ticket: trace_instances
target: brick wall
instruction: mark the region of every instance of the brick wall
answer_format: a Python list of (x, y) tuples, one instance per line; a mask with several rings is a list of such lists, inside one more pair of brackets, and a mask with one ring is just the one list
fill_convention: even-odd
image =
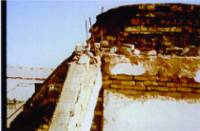
[(95, 109), (95, 113), (93, 117), (93, 121), (91, 129), (91, 131), (102, 131), (103, 127), (103, 93), (104, 89), (101, 89), (101, 90), (98, 97), (97, 103)]
[(200, 97), (200, 84), (191, 79), (187, 78), (172, 78), (168, 77), (150, 76), (140, 76), (120, 75), (111, 75), (109, 76), (105, 75), (106, 77), (107, 78), (103, 80), (103, 88), (106, 89), (119, 93), (121, 93), (134, 98), (156, 97), (160, 96), (164, 96), (173, 98), (178, 99), (187, 99), (185, 100), (194, 99), (199, 99)]
[[(102, 65), (103, 83), (101, 92), (99, 96), (98, 101), (95, 112), (96, 112), (93, 121), (92, 131), (101, 131), (103, 128), (104, 118), (103, 109), (104, 111), (103, 104), (103, 91), (110, 91), (116, 93), (122, 94), (132, 99), (137, 100), (147, 100), (153, 98), (164, 99), (183, 100), (187, 102), (199, 102), (200, 98), (200, 83), (196, 82), (194, 79), (196, 71), (200, 68), (200, 61), (199, 57), (185, 57), (163, 56), (155, 56), (139, 55), (141, 56), (130, 55), (128, 56), (109, 53), (105, 53), (102, 57)], [(111, 70), (119, 63), (127, 63), (129, 62), (132, 64), (142, 63), (145, 69), (145, 73), (140, 75), (115, 74), (112, 74)]]
[[(129, 96), (140, 97), (153, 96), (165, 96), (174, 98), (179, 99), (189, 99), (200, 98), (200, 83), (196, 82), (194, 79), (196, 71), (199, 69), (200, 63), (200, 59), (197, 57), (190, 57), (192, 58), (186, 57), (170, 57), (172, 56), (166, 57), (157, 56), (153, 57), (153, 59), (149, 56), (141, 56), (137, 57), (132, 55), (128, 58), (124, 57), (123, 59), (118, 55), (104, 55), (103, 60), (102, 68), (103, 72), (103, 88), (106, 89), (125, 94)], [(126, 62), (130, 59), (131, 64), (141, 63), (144, 65), (145, 73), (136, 76), (132, 75), (122, 74), (112, 74), (111, 70), (116, 64)]]
[[(111, 49), (106, 45), (116, 46), (120, 46), (126, 43), (130, 43), (134, 45), (138, 49), (144, 51), (148, 51), (154, 49), (159, 53), (164, 54), (175, 54), (181, 56), (194, 56), (198, 54), (199, 43), (200, 39), (200, 22), (199, 18), (200, 14), (200, 5), (175, 4), (144, 4), (140, 5), (135, 5), (123, 6), (116, 8), (111, 9), (97, 16), (97, 21), (90, 30), (92, 34), (90, 40), (92, 42), (102, 42), (103, 39), (109, 42), (109, 44), (101, 44), (103, 49), (107, 51)], [(173, 48), (176, 46), (177, 48)]]

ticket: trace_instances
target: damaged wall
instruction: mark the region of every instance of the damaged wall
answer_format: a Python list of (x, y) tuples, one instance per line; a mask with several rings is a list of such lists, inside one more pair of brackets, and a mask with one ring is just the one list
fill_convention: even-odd
[(89, 42), (100, 42), (103, 51), (109, 51), (112, 49), (109, 47), (118, 46), (118, 53), (122, 53), (121, 50), (124, 51), (124, 44), (128, 43), (133, 45), (144, 53), (147, 51), (154, 50), (161, 54), (172, 55), (189, 56), (193, 56), (200, 55), (199, 47), (200, 47), (199, 41), (200, 41), (200, 5), (174, 4), (143, 4), (139, 5), (133, 5), (123, 6), (116, 8), (111, 9), (97, 16), (97, 21), (90, 30), (92, 34)]
[[(163, 96), (167, 96), (178, 99), (188, 99), (200, 98), (200, 83), (195, 81), (196, 74), (200, 68), (200, 58), (196, 57), (192, 58), (182, 57), (161, 57), (156, 56), (152, 58), (147, 56), (132, 56), (133, 59), (131, 61), (130, 59), (120, 55), (105, 55), (102, 59), (103, 63), (104, 62), (102, 67), (103, 73), (103, 88), (117, 92), (123, 93), (127, 95), (138, 97), (151, 96), (156, 96), (158, 95)], [(116, 75), (116, 72), (112, 72), (115, 67), (121, 63), (125, 63), (130, 66), (125, 66), (123, 70)], [(141, 74), (130, 74), (134, 68), (129, 68), (138, 65), (139, 62), (141, 66)], [(143, 94), (144, 96), (140, 95)]]
[[(186, 131), (191, 129), (195, 131), (199, 129), (198, 123), (200, 122), (199, 110), (200, 104), (200, 82), (196, 80), (199, 79), (198, 73), (200, 69), (200, 57), (189, 57), (167, 56), (162, 55), (158, 56), (138, 55), (130, 55), (127, 57), (124, 55), (120, 55), (111, 53), (107, 53), (102, 56), (103, 90), (103, 119), (102, 123), (103, 123), (102, 129), (106, 131), (113, 130), (119, 131), (128, 130), (126, 131), (137, 130), (141, 131), (152, 130), (157, 131), (161, 130), (168, 131), (170, 130), (177, 131), (181, 130)], [(163, 104), (168, 108), (162, 108)], [(194, 118), (192, 114), (196, 114)]]
[[(94, 117), (94, 124), (100, 124), (101, 126), (93, 130), (97, 131), (106, 130), (116, 130), (120, 131), (125, 130), (129, 131), (134, 129), (140, 131), (145, 130), (174, 130), (178, 131), (184, 129), (200, 129), (197, 125), (200, 119), (200, 115), (195, 115), (194, 120), (192, 116), (186, 115), (182, 122), (177, 119), (173, 121), (177, 124), (175, 128), (174, 124), (167, 121), (160, 123), (159, 122), (171, 118), (165, 115), (172, 115), (176, 112), (178, 116), (182, 116), (174, 110), (191, 114), (200, 114), (199, 110), (200, 90), (199, 72), (200, 68), (200, 31), (200, 23), (199, 19), (200, 13), (200, 5), (172, 4), (144, 4), (138, 5), (123, 6), (109, 10), (97, 16), (97, 20), (91, 29), (92, 36), (89, 41), (91, 44), (91, 51), (98, 55), (102, 55), (102, 62), (103, 84), (101, 93), (99, 97), (103, 102), (99, 103), (102, 110), (96, 109), (100, 118), (96, 120), (97, 116)], [(147, 113), (156, 113), (160, 110), (155, 108), (164, 104), (168, 105), (168, 109), (163, 109), (160, 113), (160, 121), (156, 120), (152, 122), (141, 121), (143, 113), (139, 112), (138, 114), (134, 112), (134, 106), (137, 108), (144, 107), (143, 111)], [(184, 128), (179, 127), (184, 123), (186, 123)], [(154, 111), (150, 112), (147, 109), (155, 109)], [(158, 128), (155, 129), (155, 125), (159, 123)], [(141, 117), (134, 117), (134, 115), (141, 115)], [(187, 118), (195, 122), (188, 122)], [(141, 104), (139, 106), (134, 105), (137, 103)], [(140, 125), (145, 125), (145, 127), (141, 127)], [(128, 116), (133, 114), (133, 117)], [(142, 104), (144, 102), (148, 104)]]
[[(157, 106), (173, 103), (178, 106), (177, 110), (189, 113), (196, 113), (200, 114), (199, 110), (200, 90), (200, 34), (200, 5), (170, 4), (147, 4), (145, 5), (136, 5), (124, 6), (112, 9), (97, 16), (97, 21), (93, 26), (91, 30), (92, 35), (86, 46), (81, 47), (77, 47), (72, 57), (61, 65), (46, 81), (38, 92), (37, 91), (26, 104), (23, 113), (11, 125), (11, 130), (31, 129), (46, 130), (89, 130), (90, 126), (92, 131), (113, 130), (128, 130), (139, 129), (131, 122), (135, 122), (140, 125), (146, 121), (137, 121), (134, 116), (136, 112), (130, 112), (135, 104), (139, 102), (156, 103), (155, 105), (150, 104), (148, 109), (153, 109)], [(189, 123), (189, 127), (200, 128), (194, 123)], [(147, 129), (154, 129), (153, 126), (157, 122), (155, 119), (154, 123), (148, 123), (151, 128)], [(146, 113), (146, 105), (139, 103), (139, 107), (143, 107)], [(164, 120), (169, 118), (166, 111), (165, 117), (159, 119)], [(37, 124), (31, 123), (31, 121), (39, 119)], [(199, 115), (193, 114), (197, 117), (196, 122), (199, 122)], [(168, 125), (168, 121), (159, 125), (163, 128), (163, 124)], [(51, 113), (48, 118), (44, 111)], [(41, 113), (40, 110), (43, 110), (41, 116), (33, 114)], [(167, 129), (174, 129), (173, 124)], [(122, 126), (114, 122), (122, 122)], [(27, 125), (21, 121), (27, 120)], [(179, 103), (181, 100), (188, 104)], [(180, 110), (186, 106), (187, 110)], [(67, 69), (71, 62), (71, 68)], [(102, 86), (100, 91), (100, 84), (102, 81)], [(173, 106), (169, 107), (169, 113)], [(93, 122), (92, 122), (92, 115), (94, 115)], [(186, 119), (190, 119), (187, 114)], [(142, 115), (141, 112), (136, 115)], [(98, 92), (100, 96), (97, 98)], [(49, 107), (52, 103), (53, 107)], [(188, 111), (192, 108), (192, 112)], [(127, 121), (123, 120), (127, 117)], [(58, 88), (56, 83), (59, 83)], [(157, 101), (164, 101), (160, 103)], [(174, 122), (180, 124), (174, 120)], [(177, 127), (176, 129), (182, 129)]]

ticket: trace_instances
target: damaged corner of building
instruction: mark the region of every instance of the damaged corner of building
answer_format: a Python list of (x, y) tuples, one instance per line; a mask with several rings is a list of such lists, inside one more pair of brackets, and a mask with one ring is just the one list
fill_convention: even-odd
[[(187, 130), (198, 131), (200, 128), (200, 38), (200, 5), (184, 4), (140, 4), (136, 5), (123, 6), (111, 9), (98, 15), (96, 23), (90, 28), (91, 36), (85, 45), (78, 45), (70, 58), (61, 63), (42, 85), (40, 89), (27, 101), (22, 111), (10, 124), (10, 131), (18, 130), (55, 131), (103, 131), (109, 131), (113, 130), (118, 131), (133, 131), (131, 130), (144, 131), (150, 130), (157, 131), (181, 131), (189, 131)], [(34, 123), (31, 121), (38, 121)]]

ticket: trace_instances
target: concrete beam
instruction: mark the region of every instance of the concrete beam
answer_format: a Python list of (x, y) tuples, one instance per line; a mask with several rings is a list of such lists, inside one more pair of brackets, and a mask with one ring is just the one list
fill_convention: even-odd
[(56, 130), (63, 131), (89, 131), (92, 125), (92, 120), (98, 96), (102, 83), (102, 78), (101, 74), (100, 65), (95, 65), (79, 64), (71, 63), (69, 69), (64, 85), (63, 90), (59, 99), (58, 104), (56, 108), (53, 116), (51, 125), (49, 129), (51, 131), (58, 131)]

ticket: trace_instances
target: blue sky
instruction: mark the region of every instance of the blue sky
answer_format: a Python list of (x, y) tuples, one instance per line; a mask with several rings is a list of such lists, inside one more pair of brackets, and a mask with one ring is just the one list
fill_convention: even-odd
[[(78, 43), (84, 42), (86, 39), (85, 26), (85, 21), (88, 17), (92, 17), (92, 23), (95, 23), (96, 19), (96, 15), (100, 13), (102, 5), (104, 6), (104, 10), (108, 10), (108, 9), (122, 5), (128, 4), (141, 3), (141, 1), (137, 0), (96, 0), (82, 0), (71, 1), (67, 0), (63, 1), (47, 1), (49, 0), (43, 1), (30, 1), (8, 1), (7, 4), (7, 42), (7, 64), (17, 66), (40, 67), (55, 67), (60, 64), (63, 60), (69, 56), (74, 49), (75, 45)], [(177, 2), (196, 3), (200, 4), (200, 0), (175, 0), (142, 0), (143, 3), (162, 2)]]

